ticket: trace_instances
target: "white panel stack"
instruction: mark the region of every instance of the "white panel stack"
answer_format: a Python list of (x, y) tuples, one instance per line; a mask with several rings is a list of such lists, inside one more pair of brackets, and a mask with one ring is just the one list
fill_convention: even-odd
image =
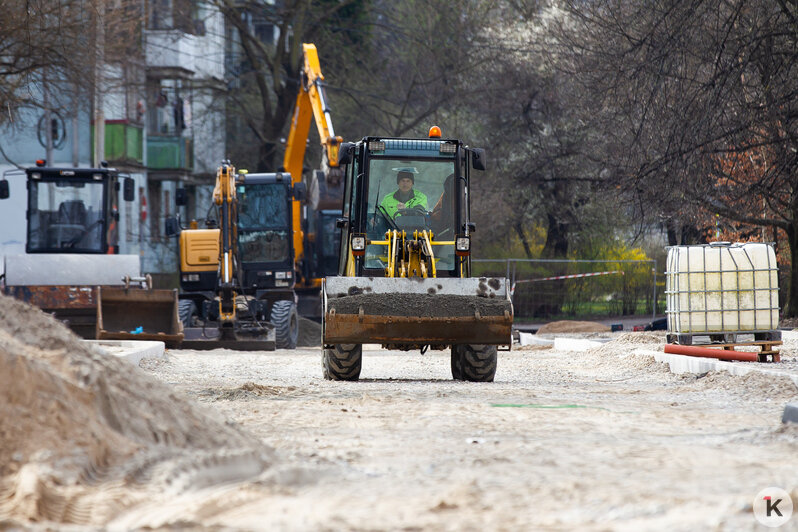
[(677, 246), (668, 248), (666, 279), (668, 333), (688, 334), (727, 333), (777, 330), (779, 317), (778, 298), (778, 270), (774, 251), (771, 245), (762, 243), (731, 244), (726, 241), (698, 246)]

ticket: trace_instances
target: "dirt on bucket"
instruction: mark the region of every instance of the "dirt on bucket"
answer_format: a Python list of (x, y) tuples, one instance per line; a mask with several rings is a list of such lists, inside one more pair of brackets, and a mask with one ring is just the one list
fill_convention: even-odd
[(361, 294), (329, 299), (328, 304), (328, 311), (334, 309), (336, 313), (345, 314), (359, 314), (361, 307), (365, 315), (427, 317), (431, 318), (450, 317), (465, 317), (474, 316), (477, 312), (482, 316), (501, 316), (511, 308), (508, 300), (504, 299), (454, 295), (393, 293), (395, 294)]

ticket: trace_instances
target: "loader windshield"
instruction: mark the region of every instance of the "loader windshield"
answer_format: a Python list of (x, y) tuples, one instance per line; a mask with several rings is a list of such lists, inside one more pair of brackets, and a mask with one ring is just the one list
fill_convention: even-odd
[[(454, 175), (455, 168), (453, 160), (393, 159), (374, 158), (369, 161), (368, 186), (367, 233), (370, 240), (384, 240), (385, 232), (392, 229), (404, 230), (412, 237), (413, 232), (427, 230), (433, 233), (433, 242), (450, 242), (446, 244), (433, 246), (437, 269), (452, 270), (455, 266), (453, 241), (456, 230), (456, 189)], [(384, 268), (387, 263), (387, 245), (373, 244), (366, 247), (365, 268)]]
[(282, 262), (290, 259), (289, 236), (289, 211), (287, 195), (288, 189), (283, 183), (258, 183), (237, 186), (238, 210), (239, 254), (243, 262)]
[(100, 180), (75, 178), (45, 179), (30, 180), (29, 204), (28, 251), (33, 252), (101, 253), (103, 249), (103, 236), (105, 228), (104, 195), (105, 182)]

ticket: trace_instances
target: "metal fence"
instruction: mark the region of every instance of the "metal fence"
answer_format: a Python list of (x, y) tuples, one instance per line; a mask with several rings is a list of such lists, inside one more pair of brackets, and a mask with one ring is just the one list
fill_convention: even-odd
[(499, 276), (509, 279), (516, 320), (529, 321), (544, 319), (580, 319), (650, 314), (653, 320), (656, 314), (664, 312), (664, 275), (657, 275), (655, 260), (556, 260), (534, 259), (472, 259), (472, 276)]

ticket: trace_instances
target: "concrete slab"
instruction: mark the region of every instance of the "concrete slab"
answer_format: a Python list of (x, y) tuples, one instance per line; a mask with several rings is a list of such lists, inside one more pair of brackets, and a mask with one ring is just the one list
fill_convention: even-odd
[(605, 339), (594, 339), (572, 338), (557, 337), (554, 338), (553, 347), (556, 350), (571, 351), (583, 351), (603, 345), (610, 340), (609, 338)]
[(535, 334), (518, 331), (519, 341), (518, 340), (519, 345), (523, 346), (530, 345), (545, 345), (549, 346), (554, 344), (554, 339), (542, 338), (535, 335)]
[(665, 353), (661, 350), (637, 349), (635, 353), (652, 355), (656, 361), (668, 364), (671, 372), (676, 374), (689, 373), (699, 374), (711, 371), (725, 371), (733, 375), (742, 376), (754, 372), (762, 374), (789, 378), (798, 388), (798, 375), (772, 368), (770, 364), (746, 362), (731, 362), (713, 359)]
[(156, 341), (111, 340), (83, 340), (83, 342), (90, 344), (96, 349), (108, 355), (120, 357), (137, 366), (142, 358), (164, 357), (165, 347), (164, 342)]

